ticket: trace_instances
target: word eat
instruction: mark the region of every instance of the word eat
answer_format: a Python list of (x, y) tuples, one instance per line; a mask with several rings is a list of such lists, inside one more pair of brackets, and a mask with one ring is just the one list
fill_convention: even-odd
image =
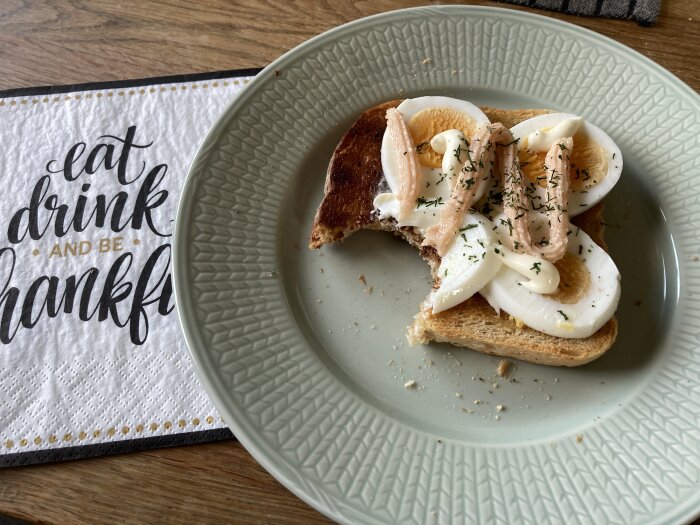
[[(129, 156), (136, 150), (144, 150), (151, 147), (152, 143), (139, 144), (135, 142), (136, 126), (130, 126), (123, 137), (112, 135), (102, 135), (91, 149), (83, 142), (79, 142), (69, 149), (62, 164), (55, 160), (49, 161), (46, 167), (47, 174), (40, 177), (36, 182), (26, 205), (19, 208), (13, 213), (8, 225), (7, 236), (10, 244), (18, 244), (28, 237), (36, 241), (48, 233), (60, 238), (71, 232), (83, 232), (90, 226), (108, 229), (118, 234), (128, 228), (137, 230), (147, 228), (158, 236), (169, 237), (172, 233), (160, 231), (153, 215), (167, 200), (168, 191), (161, 188), (166, 176), (168, 168), (166, 164), (157, 164), (148, 170), (145, 161), (137, 163)], [(90, 192), (92, 183), (109, 174), (118, 181), (120, 190), (112, 195)], [(65, 183), (75, 184), (81, 193), (65, 191)], [(58, 190), (56, 178), (63, 179), (63, 187)]]

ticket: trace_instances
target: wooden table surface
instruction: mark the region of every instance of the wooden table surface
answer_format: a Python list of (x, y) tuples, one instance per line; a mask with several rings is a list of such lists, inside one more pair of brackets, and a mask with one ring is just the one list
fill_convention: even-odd
[[(0, 4), (0, 89), (55, 84), (67, 84), (264, 66), (280, 54), (323, 31), (352, 20), (385, 11), (426, 4), (430, 2), (392, 0), (362, 1), (339, 0), (282, 2), (242, 0), (233, 3), (225, 0), (156, 2), (139, 1), (99, 2), (6, 0)], [(236, 441), (229, 441), (53, 464), (0, 470), (0, 523), (3, 515), (32, 522), (50, 523), (217, 522), (254, 523), (328, 523), (327, 519), (294, 496), (264, 471)], [(531, 9), (539, 13), (586, 27), (628, 45), (668, 69), (696, 90), (700, 90), (700, 0), (664, 0), (657, 25), (647, 29), (629, 21), (575, 17)], [(459, 3), (504, 6), (491, 1), (477, 0)]]

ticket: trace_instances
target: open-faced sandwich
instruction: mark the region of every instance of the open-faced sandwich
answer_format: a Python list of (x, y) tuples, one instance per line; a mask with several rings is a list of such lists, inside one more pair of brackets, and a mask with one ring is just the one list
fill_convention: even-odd
[(620, 274), (606, 250), (601, 200), (617, 182), (623, 169), (621, 151), (605, 132), (576, 115), (537, 110), (505, 110), (475, 106), (468, 102), (446, 97), (427, 96), (384, 103), (364, 112), (340, 141), (329, 164), (323, 196), (312, 227), (310, 248), (339, 241), (361, 228), (392, 231), (414, 245), (431, 266), (434, 285), (407, 333), (411, 344), (439, 341), (492, 354), (543, 364), (577, 366), (597, 358), (612, 346), (618, 331), (614, 315), (620, 296)]

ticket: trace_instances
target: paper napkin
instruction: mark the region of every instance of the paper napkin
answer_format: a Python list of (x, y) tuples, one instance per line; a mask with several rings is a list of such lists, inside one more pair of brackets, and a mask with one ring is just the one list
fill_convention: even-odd
[[(206, 439), (206, 435), (221, 436), (224, 425), (196, 377), (176, 316), (170, 271), (172, 237), (179, 192), (198, 146), (214, 121), (251, 79), (250, 72), (221, 74), (79, 87), (66, 93), (62, 88), (40, 88), (6, 93), (0, 105), (0, 464), (31, 463), (31, 456), (61, 458), (61, 453), (39, 456), (35, 453), (52, 449), (71, 450), (70, 457), (81, 456), (79, 446), (100, 454), (100, 446), (141, 439), (169, 437), (168, 444)], [(172, 436), (195, 436), (199, 436), (179, 441)]]

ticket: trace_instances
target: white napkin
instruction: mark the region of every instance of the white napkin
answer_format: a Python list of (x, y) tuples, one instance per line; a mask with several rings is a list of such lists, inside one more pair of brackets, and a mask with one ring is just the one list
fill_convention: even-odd
[(177, 321), (169, 273), (170, 247), (179, 193), (191, 160), (210, 126), (252, 77), (237, 77), (13, 97), (0, 100), (0, 455), (219, 429), (223, 423), (197, 379)]

